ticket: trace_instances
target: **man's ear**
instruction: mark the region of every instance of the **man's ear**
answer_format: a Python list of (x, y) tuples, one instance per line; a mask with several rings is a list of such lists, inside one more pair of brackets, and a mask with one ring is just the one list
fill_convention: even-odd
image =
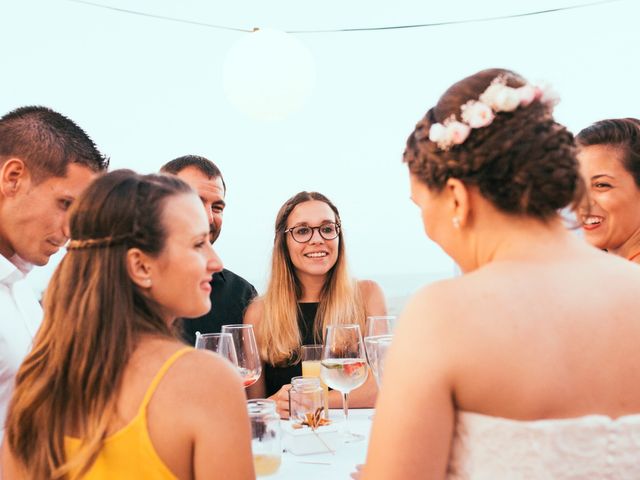
[(11, 197), (16, 195), (16, 194), (23, 185), (30, 180), (30, 174), (23, 160), (16, 157), (10, 157), (0, 168), (0, 193), (6, 197)]
[(453, 216), (456, 220), (457, 228), (462, 228), (469, 222), (470, 218), (471, 210), (470, 193), (467, 186), (461, 180), (454, 178), (449, 178), (446, 183), (445, 187), (450, 199)]
[(142, 289), (150, 289), (152, 285), (150, 259), (148, 255), (147, 255), (138, 248), (132, 248), (127, 251), (126, 261), (127, 271), (132, 281)]

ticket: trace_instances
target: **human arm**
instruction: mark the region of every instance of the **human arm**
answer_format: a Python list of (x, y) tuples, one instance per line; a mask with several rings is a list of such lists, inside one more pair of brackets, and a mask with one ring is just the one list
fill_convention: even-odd
[(203, 365), (200, 390), (193, 400), (194, 406), (189, 409), (189, 415), (193, 417), (195, 430), (193, 454), (194, 476), (195, 480), (219, 478), (242, 480), (255, 478), (251, 448), (251, 432), (242, 382), (237, 371), (224, 359), (212, 356), (207, 352), (198, 352), (211, 357)]
[(448, 317), (446, 309), (448, 294), (445, 289), (435, 286), (422, 290), (411, 301), (402, 315), (385, 366), (385, 376), (379, 397), (365, 466), (362, 478), (368, 480), (395, 478), (421, 478), (440, 479), (445, 478), (454, 424), (455, 409), (453, 399), (456, 351), (459, 347), (453, 336), (457, 324)]
[(380, 286), (375, 282), (371, 280), (360, 280), (357, 285), (364, 304), (365, 312), (365, 316), (383, 316), (387, 315), (387, 310), (384, 292)]

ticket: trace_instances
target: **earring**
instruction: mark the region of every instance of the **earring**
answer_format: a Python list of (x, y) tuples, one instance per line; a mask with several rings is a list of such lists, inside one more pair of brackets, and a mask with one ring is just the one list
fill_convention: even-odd
[(145, 284), (147, 288), (150, 288), (152, 284), (152, 280), (149, 278), (148, 277), (145, 281)]
[(457, 229), (460, 229), (460, 221), (459, 217), (453, 217), (452, 220), (453, 227)]

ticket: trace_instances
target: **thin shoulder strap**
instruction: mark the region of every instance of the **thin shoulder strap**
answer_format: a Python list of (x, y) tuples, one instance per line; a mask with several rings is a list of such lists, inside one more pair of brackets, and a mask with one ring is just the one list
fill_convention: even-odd
[(173, 353), (164, 363), (155, 375), (146, 392), (143, 400), (140, 406), (140, 410), (145, 410), (158, 385), (167, 371), (173, 364), (177, 360), (186, 353), (195, 350), (191, 347), (185, 347)]

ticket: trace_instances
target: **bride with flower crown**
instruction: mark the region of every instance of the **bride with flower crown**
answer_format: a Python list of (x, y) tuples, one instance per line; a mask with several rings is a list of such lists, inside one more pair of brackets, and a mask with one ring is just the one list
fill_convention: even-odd
[(463, 270), (463, 276), (426, 286), (412, 298), (402, 315), (386, 367), (367, 458), (362, 475), (364, 479), (444, 478), (457, 479), (640, 478), (640, 268), (593, 248), (567, 228), (557, 211), (580, 201), (584, 187), (578, 171), (572, 134), (552, 119), (553, 93), (534, 86), (513, 72), (497, 69), (479, 72), (452, 85), (410, 134), (404, 156), (409, 172), (412, 200), (419, 207), (427, 236), (440, 245)]

